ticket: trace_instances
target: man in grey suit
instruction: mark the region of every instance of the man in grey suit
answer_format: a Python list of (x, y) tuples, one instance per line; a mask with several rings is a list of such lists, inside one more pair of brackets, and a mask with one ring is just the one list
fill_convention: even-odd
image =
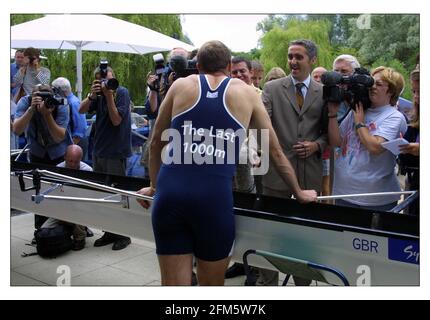
[[(311, 79), (310, 73), (317, 57), (317, 46), (310, 40), (295, 40), (289, 44), (288, 55), (288, 64), (291, 71), (289, 76), (268, 82), (264, 87), (262, 96), (263, 102), (271, 118), (273, 126), (285, 154), (293, 166), (301, 188), (308, 189), (314, 189), (320, 193), (322, 188), (322, 164), (321, 153), (327, 146), (326, 114), (324, 106), (322, 85)], [(290, 198), (292, 193), (286, 184), (282, 180), (271, 163), (268, 173), (262, 178), (263, 194), (277, 197)], [(308, 285), (310, 281), (294, 277), (296, 285)], [(265, 284), (277, 284), (278, 276), (276, 272), (276, 279), (267, 279)], [(266, 280), (260, 278), (259, 282)]]

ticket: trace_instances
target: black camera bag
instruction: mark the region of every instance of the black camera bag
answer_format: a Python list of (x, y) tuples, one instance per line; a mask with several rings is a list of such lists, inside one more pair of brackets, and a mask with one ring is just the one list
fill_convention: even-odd
[(41, 228), (36, 231), (35, 230), (36, 247), (38, 255), (42, 257), (53, 258), (72, 249), (73, 245), (71, 228), (63, 225), (58, 225), (53, 228)]

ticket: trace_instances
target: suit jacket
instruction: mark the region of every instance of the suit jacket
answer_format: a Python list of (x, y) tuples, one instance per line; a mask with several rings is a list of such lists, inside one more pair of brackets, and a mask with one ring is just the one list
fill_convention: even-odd
[[(291, 75), (286, 77), (268, 82), (264, 87), (262, 97), (263, 102), (272, 121), (273, 126), (285, 155), (286, 155), (295, 170), (300, 185), (302, 189), (314, 189), (319, 193), (321, 191), (322, 179), (322, 161), (321, 154), (325, 149), (328, 141), (327, 134), (327, 113), (323, 99), (323, 94), (322, 85), (311, 79), (307, 93), (301, 110), (297, 103), (295, 87), (293, 83)], [(278, 173), (271, 162), (268, 173), (263, 177), (262, 183), (265, 187), (282, 191), (291, 192)], [(320, 147), (320, 151), (305, 159), (299, 159), (292, 150), (293, 145), (302, 140), (314, 141), (318, 143)]]

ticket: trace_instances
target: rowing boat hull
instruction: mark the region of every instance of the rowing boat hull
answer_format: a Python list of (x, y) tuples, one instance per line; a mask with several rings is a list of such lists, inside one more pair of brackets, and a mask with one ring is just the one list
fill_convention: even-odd
[[(419, 266), (417, 256), (419, 252), (419, 238), (417, 234), (417, 222), (411, 217), (402, 217), (396, 214), (353, 211), (364, 216), (338, 220), (327, 218), (331, 215), (337, 217), (343, 211), (345, 216), (350, 216), (346, 208), (319, 204), (301, 205), (295, 201), (241, 194), (235, 194), (236, 239), (233, 260), (242, 261), (243, 253), (249, 249), (263, 250), (314, 262), (335, 268), (343, 273), (351, 285), (419, 285)], [(39, 203), (34, 202), (34, 190), (25, 192), (21, 191), (17, 176), (11, 176), (11, 207), (21, 210), (93, 227), (154, 242), (150, 211), (142, 208), (133, 197), (113, 195), (106, 192), (67, 183), (49, 193), (49, 195), (63, 197), (123, 200), (118, 203), (95, 203), (72, 200), (45, 199)], [(273, 269), (273, 267), (260, 257), (250, 257), (250, 265)], [(137, 190), (136, 185), (140, 182), (142, 187), (148, 182), (144, 180), (128, 178), (133, 188), (128, 190)], [(52, 181), (42, 178), (41, 192), (52, 187)], [(27, 187), (32, 184), (31, 175), (25, 179)], [(338, 280), (327, 275), (331, 283), (340, 284)], [(415, 225), (404, 228), (406, 223)], [(90, 173), (86, 173), (87, 177), (92, 177)], [(362, 218), (369, 216), (367, 220)]]

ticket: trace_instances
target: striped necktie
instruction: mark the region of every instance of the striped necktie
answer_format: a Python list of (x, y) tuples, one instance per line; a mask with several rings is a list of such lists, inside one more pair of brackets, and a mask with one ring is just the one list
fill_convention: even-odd
[(302, 107), (304, 103), (304, 97), (302, 92), (302, 88), (306, 85), (303, 83), (297, 83), (296, 85), (295, 83), (296, 91), (296, 97), (299, 108), (303, 108)]

